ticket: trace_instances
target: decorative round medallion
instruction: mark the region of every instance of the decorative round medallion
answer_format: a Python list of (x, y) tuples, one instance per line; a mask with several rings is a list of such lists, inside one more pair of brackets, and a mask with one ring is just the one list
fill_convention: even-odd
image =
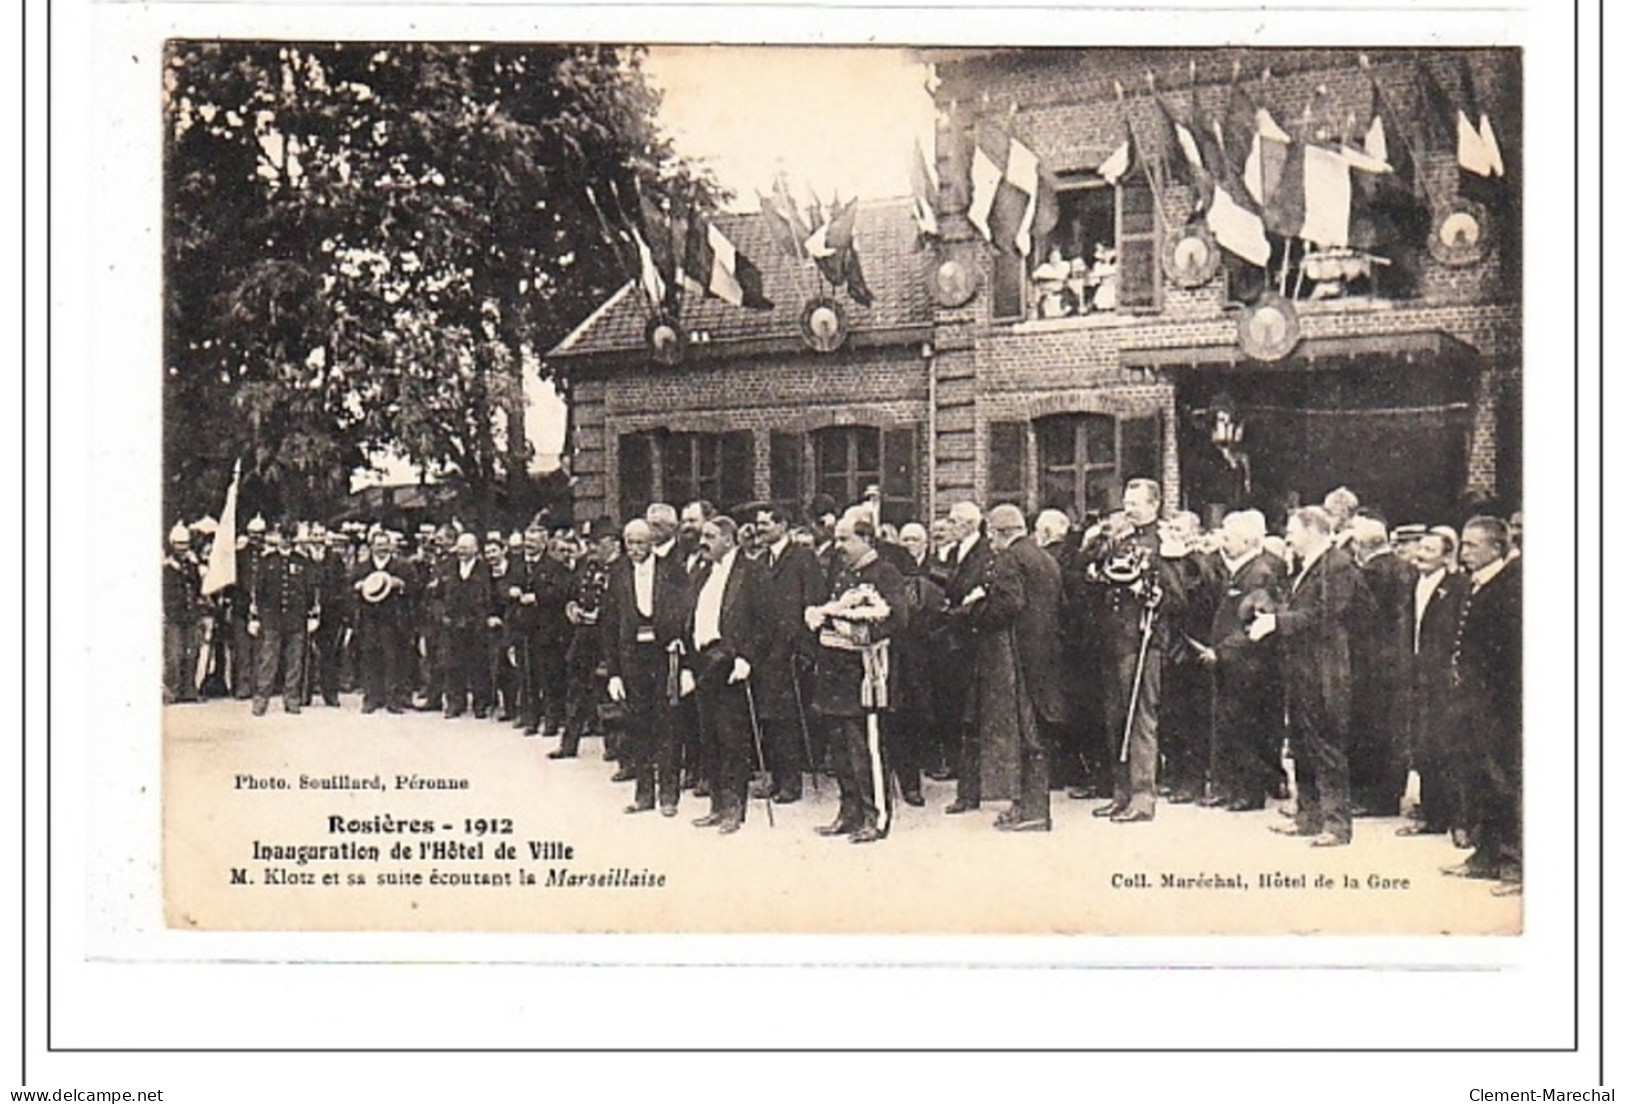
[(645, 331), (645, 339), (652, 358), (656, 363), (667, 366), (676, 365), (683, 360), (686, 352), (687, 340), (675, 318), (663, 312), (648, 320)]
[(1443, 264), (1454, 267), (1470, 266), (1483, 260), (1488, 251), (1492, 235), (1488, 213), (1484, 206), (1474, 201), (1457, 197), (1441, 206), (1435, 211), (1428, 239), (1429, 252), (1433, 258)]
[(1238, 342), (1243, 352), (1251, 358), (1264, 361), (1275, 361), (1284, 358), (1295, 348), (1301, 337), (1301, 329), (1296, 310), (1291, 301), (1272, 291), (1263, 292), (1256, 302), (1244, 309), (1238, 324)]
[(933, 272), (930, 283), (936, 304), (944, 308), (956, 308), (969, 302), (977, 290), (976, 269), (964, 258), (957, 255), (949, 255), (943, 259)]
[(1199, 287), (1209, 282), (1217, 271), (1220, 260), (1218, 248), (1211, 232), (1204, 219), (1198, 218), (1170, 234), (1165, 244), (1164, 261), (1167, 272), (1179, 287), (1189, 289)]
[(838, 349), (845, 341), (848, 331), (846, 316), (838, 303), (829, 297), (817, 297), (806, 301), (800, 317), (800, 328), (804, 339), (810, 348), (818, 352), (827, 353)]

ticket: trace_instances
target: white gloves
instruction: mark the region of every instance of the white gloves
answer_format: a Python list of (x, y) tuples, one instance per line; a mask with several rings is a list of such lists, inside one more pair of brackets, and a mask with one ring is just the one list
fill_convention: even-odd
[(611, 700), (617, 702), (623, 702), (627, 699), (623, 679), (619, 676), (613, 676), (608, 679), (607, 692)]
[(750, 664), (742, 657), (735, 657), (728, 680), (728, 684), (735, 684), (745, 681), (749, 677), (751, 669)]
[(1273, 633), (1277, 629), (1276, 614), (1265, 613), (1259, 615), (1252, 621), (1247, 630), (1247, 634), (1250, 640), (1256, 642)]

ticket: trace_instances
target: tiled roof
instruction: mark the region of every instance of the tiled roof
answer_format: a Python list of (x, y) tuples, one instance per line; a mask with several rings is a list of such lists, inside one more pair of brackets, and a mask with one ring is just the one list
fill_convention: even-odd
[[(833, 294), (845, 310), (852, 333), (928, 325), (933, 318), (928, 284), (930, 253), (918, 247), (910, 200), (904, 199), (859, 201), (853, 241), (875, 303), (861, 308), (842, 290)], [(717, 215), (713, 222), (763, 273), (764, 293), (775, 305), (771, 311), (744, 310), (713, 298), (684, 297), (681, 322), (685, 331), (708, 333), (714, 354), (718, 344), (749, 339), (800, 339), (800, 316), (805, 300), (828, 291), (809, 262), (796, 263), (771, 239), (766, 221), (759, 213)], [(643, 351), (646, 320), (641, 298), (627, 285), (610, 297), (546, 355), (550, 358), (586, 358)]]

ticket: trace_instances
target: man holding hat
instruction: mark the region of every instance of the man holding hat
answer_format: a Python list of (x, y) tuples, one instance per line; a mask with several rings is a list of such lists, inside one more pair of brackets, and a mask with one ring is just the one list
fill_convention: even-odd
[(307, 638), (317, 626), (319, 610), (315, 573), (309, 560), (293, 546), (299, 533), (297, 523), (285, 519), (268, 536), (254, 574), (248, 626), (249, 635), (259, 641), (253, 714), (260, 717), (267, 712), (270, 693), (281, 673), (285, 712), (292, 714), (300, 713)]
[(411, 565), (396, 552), (393, 535), (379, 529), (371, 534), (369, 553), (360, 559), (351, 574), (351, 589), (356, 595), (356, 632), (359, 644), (358, 666), (363, 690), (362, 713), (372, 713), (382, 706), (392, 713), (403, 713), (413, 630), (410, 604), (417, 577)]

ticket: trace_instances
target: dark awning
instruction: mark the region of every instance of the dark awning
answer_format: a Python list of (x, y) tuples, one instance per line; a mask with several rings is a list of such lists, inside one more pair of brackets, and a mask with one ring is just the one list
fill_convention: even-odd
[(1407, 361), (1466, 361), (1478, 358), (1478, 349), (1442, 331), (1431, 330), (1380, 334), (1305, 338), (1289, 355), (1277, 361), (1260, 361), (1247, 356), (1235, 341), (1205, 345), (1123, 349), (1119, 352), (1124, 367), (1148, 369), (1229, 369), (1251, 371), (1299, 371), (1346, 367), (1355, 363), (1377, 359)]

